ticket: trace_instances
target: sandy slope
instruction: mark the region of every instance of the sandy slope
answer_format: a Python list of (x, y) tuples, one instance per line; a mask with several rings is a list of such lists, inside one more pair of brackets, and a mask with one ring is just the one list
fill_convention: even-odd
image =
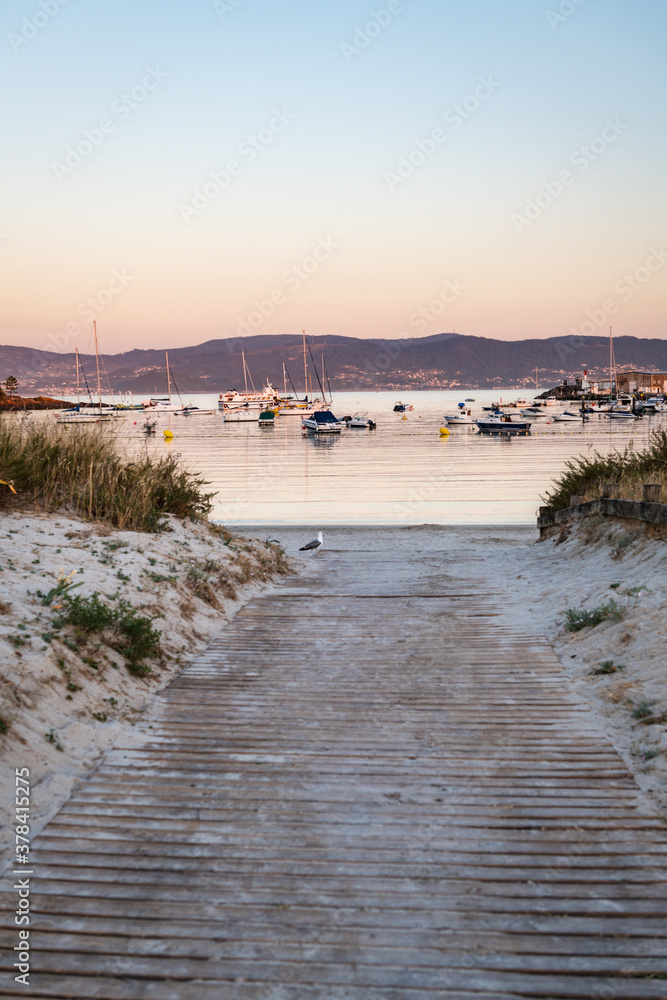
[[(33, 790), (31, 817), (32, 833), (36, 833), (69, 795), (76, 780), (96, 763), (103, 751), (126, 735), (155, 692), (167, 684), (187, 660), (204, 647), (241, 604), (257, 593), (275, 575), (288, 569), (278, 547), (235, 537), (228, 546), (205, 526), (168, 519), (171, 530), (158, 535), (117, 531), (66, 517), (4, 515), (0, 521), (0, 715), (10, 726), (0, 741), (4, 766), (0, 776), (1, 814), (13, 799), (14, 767), (30, 767)], [(154, 626), (161, 631), (159, 659), (151, 661), (149, 677), (132, 676), (123, 657), (111, 647), (112, 633), (77, 634), (70, 626), (57, 633), (51, 627), (63, 599), (44, 604), (36, 592), (48, 593), (61, 578), (71, 575), (71, 582), (82, 584), (70, 593), (87, 597), (97, 591), (112, 606), (122, 599), (141, 609), (141, 614), (155, 619)]]

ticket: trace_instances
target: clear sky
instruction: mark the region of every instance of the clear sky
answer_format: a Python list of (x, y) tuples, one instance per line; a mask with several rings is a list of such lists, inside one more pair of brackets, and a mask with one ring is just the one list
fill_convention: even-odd
[(667, 4), (660, 0), (331, 0), (5, 0), (0, 9), (2, 128), (0, 243), (3, 297), (0, 343), (69, 349), (88, 346), (93, 316), (105, 351), (193, 344), (221, 336), (300, 332), (393, 338), (446, 331), (509, 339), (614, 331), (619, 334), (665, 338), (664, 305), (667, 282), (666, 124)]

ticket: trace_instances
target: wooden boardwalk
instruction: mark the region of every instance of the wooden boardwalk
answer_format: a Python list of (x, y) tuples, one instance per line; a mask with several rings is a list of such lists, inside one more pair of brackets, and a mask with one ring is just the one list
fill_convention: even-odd
[(558, 661), (547, 642), (519, 632), (487, 595), (435, 593), (419, 558), (396, 574), (382, 554), (324, 552), (315, 558), (311, 576), (288, 581), (272, 594), (254, 599), (161, 697), (145, 725), (146, 744), (112, 751), (35, 841), (31, 985), (27, 993), (4, 976), (0, 996), (127, 1000), (401, 1000), (541, 998), (667, 998), (667, 876), (665, 827), (637, 804), (638, 789), (622, 761), (568, 690)]

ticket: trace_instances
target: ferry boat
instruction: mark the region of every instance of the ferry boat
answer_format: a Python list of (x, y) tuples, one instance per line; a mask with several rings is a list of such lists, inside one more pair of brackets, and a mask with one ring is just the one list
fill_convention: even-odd
[(279, 392), (268, 382), (261, 392), (247, 391), (240, 392), (233, 390), (220, 394), (218, 400), (218, 409), (222, 411), (227, 408), (232, 409), (240, 407), (246, 407), (256, 410), (263, 410), (277, 405), (283, 402)]

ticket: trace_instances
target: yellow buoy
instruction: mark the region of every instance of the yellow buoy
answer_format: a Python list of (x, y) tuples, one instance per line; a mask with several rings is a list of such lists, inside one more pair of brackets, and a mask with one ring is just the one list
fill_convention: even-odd
[(407, 416), (403, 415), (402, 420), (407, 420)]
[(447, 427), (441, 427), (440, 430), (440, 436), (442, 437), (446, 437), (450, 435), (450, 433)]
[(164, 438), (167, 440), (171, 440), (175, 437), (172, 431), (167, 429), (168, 430), (164, 430)]

